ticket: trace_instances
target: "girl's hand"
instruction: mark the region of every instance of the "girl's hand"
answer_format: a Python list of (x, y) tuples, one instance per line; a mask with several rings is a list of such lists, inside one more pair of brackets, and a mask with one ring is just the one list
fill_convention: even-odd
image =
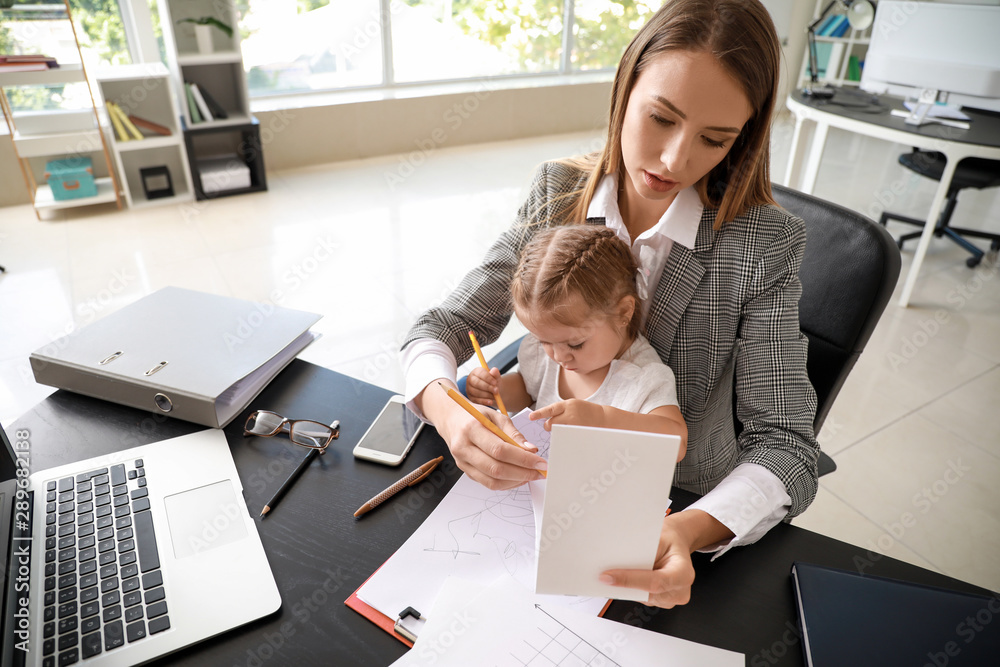
[(532, 420), (547, 419), (544, 425), (545, 430), (550, 431), (552, 424), (567, 424), (583, 426), (602, 427), (605, 422), (605, 412), (603, 406), (580, 399), (570, 399), (555, 403), (530, 413), (528, 417)]
[(493, 368), (488, 371), (481, 367), (476, 367), (469, 372), (466, 383), (466, 394), (471, 402), (487, 406), (495, 406), (494, 394), (499, 393), (500, 381), (500, 372), (498, 368)]

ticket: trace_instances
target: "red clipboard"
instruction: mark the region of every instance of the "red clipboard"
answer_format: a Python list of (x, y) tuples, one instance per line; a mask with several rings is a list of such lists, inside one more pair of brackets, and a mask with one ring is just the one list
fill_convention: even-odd
[(395, 631), (395, 619), (390, 618), (361, 600), (356, 594), (378, 570), (376, 570), (365, 582), (345, 600), (345, 605), (363, 616), (403, 643), (409, 648), (413, 648), (413, 643)]
[[(395, 631), (395, 623), (397, 622), (369, 605), (360, 599), (357, 595), (357, 591), (365, 585), (366, 581), (345, 600), (345, 605), (361, 615), (381, 628), (393, 637), (404, 643), (407, 647), (412, 648), (413, 643)], [(603, 617), (613, 600), (609, 599), (599, 613), (598, 616)], [(375, 573), (368, 578), (370, 579)]]

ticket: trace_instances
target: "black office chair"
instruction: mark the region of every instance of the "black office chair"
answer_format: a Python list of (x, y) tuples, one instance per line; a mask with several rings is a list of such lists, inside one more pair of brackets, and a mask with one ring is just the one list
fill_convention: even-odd
[[(800, 273), (802, 296), (799, 304), (801, 329), (809, 340), (807, 372), (817, 395), (818, 405), (813, 429), (818, 434), (842, 386), (866, 345), (891, 296), (900, 272), (900, 254), (893, 239), (886, 230), (865, 216), (845, 208), (782, 186), (773, 185), (773, 194), (778, 203), (789, 212), (805, 221), (807, 241)], [(488, 364), (505, 373), (516, 364), (519, 339), (498, 352)], [(834, 471), (837, 465), (825, 452), (821, 452), (818, 468), (820, 476)], [(736, 434), (742, 432), (742, 425), (737, 421)]]
[[(950, 221), (956, 205), (959, 192), (967, 188), (983, 189), (1000, 186), (1000, 161), (981, 158), (966, 158), (957, 165), (941, 212), (937, 221), (934, 234), (938, 237), (946, 236), (972, 254), (965, 262), (971, 269), (980, 263), (985, 253), (963, 237), (990, 239), (992, 251), (1000, 250), (1000, 234), (952, 227)], [(901, 165), (923, 176), (940, 181), (946, 162), (943, 153), (915, 149), (910, 153), (902, 154), (898, 160)], [(898, 220), (905, 223), (924, 227), (927, 221), (883, 211), (879, 221), (884, 227), (888, 220)], [(897, 243), (901, 250), (905, 241), (920, 237), (921, 231), (900, 235)]]

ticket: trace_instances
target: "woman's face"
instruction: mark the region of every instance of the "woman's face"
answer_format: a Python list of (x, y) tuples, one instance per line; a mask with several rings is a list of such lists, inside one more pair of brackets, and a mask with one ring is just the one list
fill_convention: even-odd
[(621, 135), (621, 144), (625, 170), (625, 195), (632, 210), (659, 208), (665, 211), (678, 191), (695, 184), (724, 159), (751, 114), (751, 106), (740, 86), (707, 51), (667, 51), (652, 61), (639, 75), (629, 97)]

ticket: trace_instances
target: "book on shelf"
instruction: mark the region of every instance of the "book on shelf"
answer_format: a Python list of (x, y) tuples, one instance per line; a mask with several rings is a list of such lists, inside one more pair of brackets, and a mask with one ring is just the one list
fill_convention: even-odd
[(833, 22), (837, 15), (830, 15), (825, 18), (814, 30), (814, 35), (819, 36), (824, 36), (831, 26)]
[(211, 111), (212, 115), (216, 120), (228, 118), (228, 114), (224, 109), (210, 94), (207, 89), (199, 86), (199, 90), (203, 99)]
[(108, 111), (108, 115), (115, 133), (119, 141), (122, 142), (128, 141), (132, 138), (115, 110), (116, 106), (114, 102), (106, 102), (106, 106)]
[(185, 82), (184, 85), (188, 109), (193, 124), (194, 123), (201, 123), (203, 120), (192, 92), (191, 84)]
[(840, 15), (838, 21), (831, 32), (831, 36), (838, 38), (843, 37), (850, 29), (850, 24), (846, 16)]
[(25, 54), (23, 55), (0, 55), (0, 70), (7, 72), (32, 71), (43, 71), (47, 69), (60, 67), (55, 57), (47, 56), (39, 54)]
[[(109, 113), (112, 117), (112, 123), (116, 130), (120, 141), (126, 141), (130, 139), (141, 140), (145, 137), (132, 122), (117, 103), (113, 102), (107, 102)], [(116, 117), (118, 121), (117, 126), (114, 121)]]
[(199, 85), (191, 82), (190, 87), (199, 111), (203, 119), (208, 122), (214, 121), (215, 119), (203, 97)]
[(164, 136), (172, 136), (172, 131), (168, 127), (161, 125), (140, 117), (131, 114), (127, 117), (136, 126), (141, 129), (147, 130), (156, 134)]

